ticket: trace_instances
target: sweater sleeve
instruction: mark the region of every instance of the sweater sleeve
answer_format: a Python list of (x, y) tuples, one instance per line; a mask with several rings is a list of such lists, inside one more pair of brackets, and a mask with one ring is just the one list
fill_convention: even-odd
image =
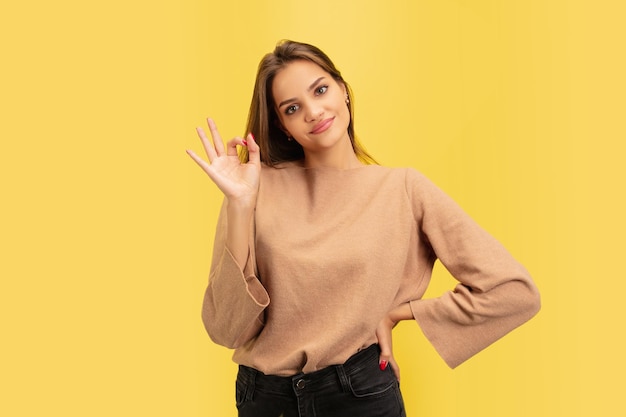
[(227, 228), (226, 200), (221, 209), (216, 230), (209, 281), (204, 297), (202, 311), (202, 319), (210, 338), (216, 343), (231, 348), (238, 348), (257, 336), (264, 325), (264, 310), (269, 304), (269, 295), (257, 277), (254, 238), (254, 224), (251, 225), (248, 257), (245, 265), (239, 266), (225, 244)]
[(435, 255), (459, 283), (454, 289), (437, 298), (410, 301), (413, 315), (427, 338), (450, 367), (456, 367), (535, 315), (540, 310), (540, 299), (538, 291), (527, 270), (509, 254), (506, 249), (475, 222), (449, 197), (422, 175), (410, 169), (407, 173), (407, 189), (414, 208), (414, 213), (423, 235)]

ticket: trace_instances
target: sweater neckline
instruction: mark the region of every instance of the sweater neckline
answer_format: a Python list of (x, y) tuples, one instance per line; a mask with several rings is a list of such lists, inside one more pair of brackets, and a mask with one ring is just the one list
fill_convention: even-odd
[(329, 167), (325, 166), (311, 167), (307, 167), (302, 164), (302, 161), (290, 161), (276, 165), (275, 168), (282, 169), (292, 169), (301, 170), (307, 172), (348, 172), (360, 170), (373, 166), (378, 166), (374, 164), (361, 164), (356, 166), (345, 168)]

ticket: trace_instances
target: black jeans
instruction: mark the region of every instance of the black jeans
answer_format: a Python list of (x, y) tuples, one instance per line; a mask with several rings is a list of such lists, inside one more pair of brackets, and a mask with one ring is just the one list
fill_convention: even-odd
[(236, 383), (236, 401), (240, 417), (405, 417), (404, 403), (395, 376), (389, 365), (385, 371), (379, 370), (379, 345), (372, 345), (349, 358), (343, 365), (331, 366), (312, 373), (296, 375), (292, 377), (283, 377), (264, 374), (252, 368), (240, 365)]

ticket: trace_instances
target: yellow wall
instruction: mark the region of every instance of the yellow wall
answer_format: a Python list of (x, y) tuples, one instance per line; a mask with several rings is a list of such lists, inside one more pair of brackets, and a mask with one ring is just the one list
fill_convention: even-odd
[[(544, 308), (537, 318), (453, 372), (444, 366), (413, 323), (403, 323), (397, 331), (396, 350), (402, 369), (404, 393), (409, 416), (578, 416), (623, 414), (624, 341), (622, 336), (626, 285), (622, 269), (625, 205), (623, 201), (625, 118), (624, 7), (620, 1), (515, 0), (361, 1), (321, 0), (314, 2), (109, 0), (99, 2), (62, 0), (3, 3), (0, 14), (0, 210), (0, 312), (2, 347), (0, 358), (0, 416), (236, 416), (233, 399), (235, 368), (228, 350), (211, 344), (198, 318), (220, 194), (184, 153), (184, 148), (199, 148), (193, 129), (211, 114), (226, 137), (242, 134), (257, 61), (282, 37), (316, 43), (332, 57), (356, 92), (356, 130), (371, 152), (385, 165), (416, 167), (432, 178), (529, 267), (542, 291)], [(430, 296), (451, 287), (450, 278), (439, 269)]]

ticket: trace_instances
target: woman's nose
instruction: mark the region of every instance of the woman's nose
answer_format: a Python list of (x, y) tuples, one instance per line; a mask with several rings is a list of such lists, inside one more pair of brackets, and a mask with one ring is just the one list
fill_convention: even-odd
[(323, 109), (318, 106), (307, 106), (307, 109), (305, 115), (305, 120), (308, 122), (319, 120), (323, 114)]

